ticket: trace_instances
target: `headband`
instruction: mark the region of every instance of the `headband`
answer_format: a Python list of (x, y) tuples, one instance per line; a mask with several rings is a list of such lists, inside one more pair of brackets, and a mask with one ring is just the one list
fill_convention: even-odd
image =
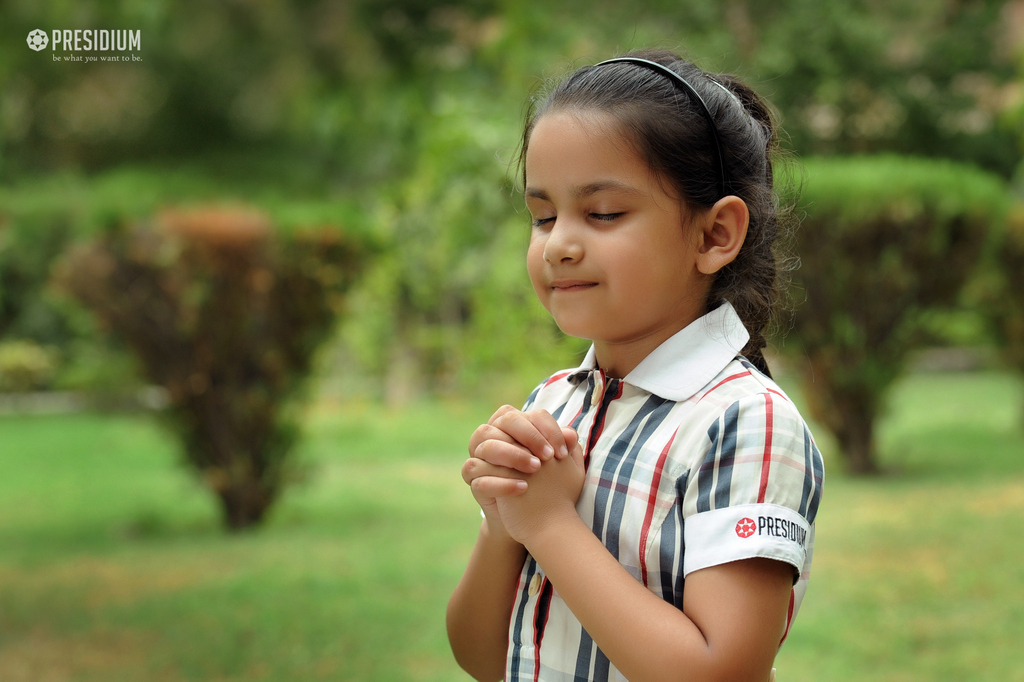
[[(634, 57), (620, 57), (602, 61), (594, 66), (600, 66), (615, 63), (629, 63), (637, 65), (663, 75), (667, 77), (691, 96), (700, 106), (702, 112), (708, 123), (717, 156), (719, 173), (720, 195), (726, 196), (726, 178), (723, 155), (717, 130), (714, 120), (703, 98), (681, 75), (661, 64), (650, 60)], [(715, 80), (710, 80), (737, 99), (735, 95)]]

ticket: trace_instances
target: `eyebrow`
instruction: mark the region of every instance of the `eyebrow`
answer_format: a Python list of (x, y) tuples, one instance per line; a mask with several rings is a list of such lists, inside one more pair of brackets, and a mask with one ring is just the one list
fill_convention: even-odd
[[(601, 191), (612, 190), (628, 193), (636, 194), (640, 193), (637, 189), (629, 185), (616, 181), (609, 180), (607, 181), (601, 181), (571, 188), (570, 193), (574, 199), (579, 199), (586, 198)], [(543, 200), (549, 201), (550, 197), (544, 189), (526, 187), (526, 197), (537, 198)]]

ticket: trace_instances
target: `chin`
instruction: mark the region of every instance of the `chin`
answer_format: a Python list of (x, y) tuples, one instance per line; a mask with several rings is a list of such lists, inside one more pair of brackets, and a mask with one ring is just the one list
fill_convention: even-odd
[(578, 321), (561, 321), (556, 318), (555, 321), (560, 330), (568, 336), (588, 340), (592, 340), (595, 338), (594, 331), (591, 327)]

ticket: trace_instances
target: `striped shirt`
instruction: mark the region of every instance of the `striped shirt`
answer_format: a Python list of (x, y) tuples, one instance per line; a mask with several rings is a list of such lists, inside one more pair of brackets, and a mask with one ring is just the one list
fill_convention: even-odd
[[(593, 346), (580, 367), (554, 374), (530, 395), (524, 409), (546, 409), (563, 425), (576, 429), (584, 446), (587, 476), (576, 510), (622, 566), (656, 595), (682, 609), (685, 575), (700, 569), (746, 558), (767, 557), (793, 565), (797, 577), (790, 602), (786, 633), (805, 592), (813, 548), (814, 525), (823, 479), (822, 458), (803, 420), (785, 392), (738, 354), (749, 337), (731, 304), (725, 303), (664, 342), (623, 379), (609, 378), (597, 366)], [(531, 556), (526, 556), (511, 616), (506, 678), (507, 682), (625, 680), (590, 638)]]

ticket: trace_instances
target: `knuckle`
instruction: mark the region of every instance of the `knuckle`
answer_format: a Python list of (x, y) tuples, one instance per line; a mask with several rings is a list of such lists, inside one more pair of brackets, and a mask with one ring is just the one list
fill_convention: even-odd
[(506, 423), (515, 418), (515, 413), (511, 411), (503, 411), (496, 416), (493, 422), (494, 426), (500, 423)]
[(482, 442), (477, 448), (476, 453), (476, 457), (486, 461), (490, 461), (494, 454), (495, 447), (500, 442), (489, 439)]
[(493, 423), (497, 420), (503, 417), (511, 412), (515, 412), (516, 408), (508, 404), (504, 404), (495, 411), (492, 416), (491, 420), (489, 420), (489, 423)]

